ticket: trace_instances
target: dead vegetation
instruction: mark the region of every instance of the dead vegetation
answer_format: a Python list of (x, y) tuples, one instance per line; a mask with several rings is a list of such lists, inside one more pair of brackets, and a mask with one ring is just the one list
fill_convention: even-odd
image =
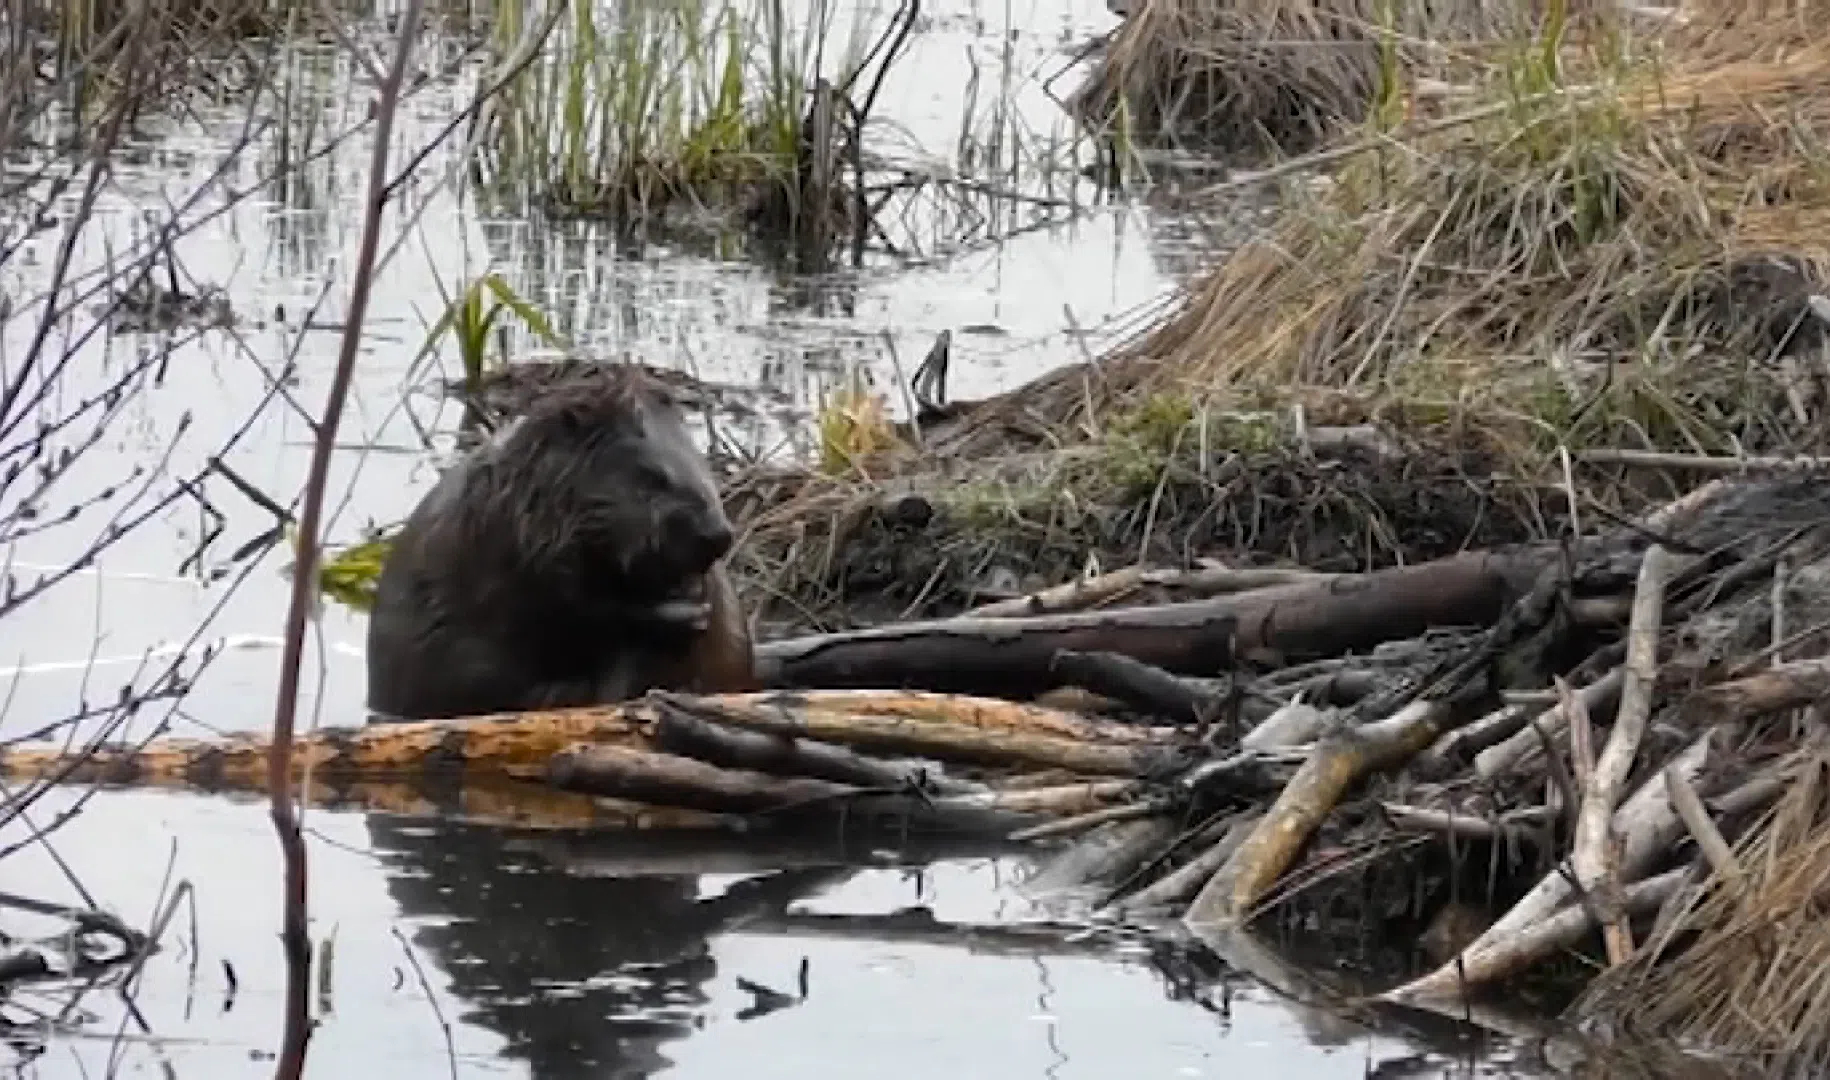
[(1449, 70), (1456, 53), (1526, 38), (1532, 26), (1532, 9), (1544, 6), (1510, 0), (1433, 0), (1429, 3), (1391, 3), (1384, 0), (1230, 0), (1210, 4), (1187, 0), (1137, 1), (1074, 102), (1075, 110), (1095, 126), (1147, 143), (1167, 142), (1228, 157), (1304, 152), (1384, 108), (1399, 106), (1400, 74)]

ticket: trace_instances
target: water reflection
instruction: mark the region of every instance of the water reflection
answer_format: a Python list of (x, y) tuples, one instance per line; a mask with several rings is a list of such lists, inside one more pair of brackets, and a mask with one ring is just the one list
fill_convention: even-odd
[[(511, 834), (486, 826), (417, 825), (370, 814), (366, 825), (402, 917), (423, 925), (413, 936), (451, 977), (451, 990), (471, 1006), (464, 1020), (485, 1025), (506, 1039), (505, 1055), (525, 1061), (540, 1080), (652, 1077), (670, 1064), (662, 1046), (704, 1026), (709, 982), (722, 976), (710, 941), (758, 919), (779, 916), (873, 861), (870, 845), (859, 841), (754, 841), (654, 836), (595, 837), (575, 834)], [(945, 847), (903, 849), (901, 858), (923, 861), (949, 853)], [(703, 896), (709, 876), (753, 874)]]

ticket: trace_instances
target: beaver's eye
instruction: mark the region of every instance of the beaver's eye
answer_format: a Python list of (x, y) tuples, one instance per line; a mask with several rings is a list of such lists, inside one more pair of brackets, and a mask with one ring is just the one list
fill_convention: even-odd
[(637, 480), (640, 485), (651, 490), (662, 491), (668, 487), (669, 477), (665, 470), (655, 464), (644, 462), (637, 467)]

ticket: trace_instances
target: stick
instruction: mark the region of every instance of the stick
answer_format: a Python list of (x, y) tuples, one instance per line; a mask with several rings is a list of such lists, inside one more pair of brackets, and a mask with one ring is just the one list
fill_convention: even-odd
[(1355, 781), (1377, 770), (1401, 763), (1430, 745), (1452, 714), (1444, 703), (1419, 700), (1382, 721), (1323, 738), (1243, 844), (1197, 895), (1183, 921), (1190, 925), (1236, 925), (1247, 920), (1256, 904), (1278, 880), (1313, 833)]
[(545, 768), (545, 781), (562, 790), (723, 814), (771, 814), (852, 818), (968, 832), (1005, 833), (1032, 823), (1033, 812), (1023, 813), (993, 795), (921, 799), (899, 794), (873, 793), (857, 787), (808, 778), (783, 778), (736, 770), (721, 769), (693, 759), (614, 746), (580, 744), (554, 757)]
[(1065, 681), (1094, 694), (1117, 701), (1177, 725), (1206, 723), (1222, 704), (1220, 698), (1196, 683), (1119, 653), (1060, 650), (1052, 659), (1050, 669)]
[[(1569, 720), (1560, 703), (1544, 711), (1519, 733), (1477, 754), (1475, 758), (1476, 771), (1482, 779), (1492, 780), (1525, 764), (1540, 751), (1539, 736), (1534, 727), (1553, 740), (1563, 734)], [(1625, 677), (1623, 668), (1615, 668), (1582, 689), (1577, 695), (1591, 715), (1606, 709), (1623, 686)]]
[(1103, 605), (1142, 590), (1153, 588), (1197, 598), (1321, 579), (1336, 576), (1300, 569), (1211, 567), (1184, 571), (1160, 569), (1154, 570), (1135, 565), (1094, 577), (1081, 578), (1011, 599), (992, 602), (970, 609), (965, 616), (976, 618), (1014, 617), (1082, 611)]
[(300, 519), (269, 760), (270, 815), (284, 859), (284, 902), (281, 939), (287, 965), (284, 1031), (275, 1071), (276, 1080), (299, 1080), (303, 1073), (309, 1037), (310, 943), (308, 934), (306, 853), (292, 801), (291, 744), (295, 727), (304, 640), (315, 597), (320, 562), (322, 518), (330, 462), (354, 370), (359, 339), (370, 296), (386, 194), (388, 154), (406, 68), (419, 27), (422, 0), (407, 0), (399, 25), (394, 62), (379, 87), (364, 221), (339, 353), (323, 414), (317, 424)]
[(1830, 657), (1774, 665), (1751, 676), (1710, 686), (1693, 693), (1684, 701), (1681, 711), (1688, 720), (1699, 723), (1722, 723), (1739, 721), (1810, 704), (1830, 696)]
[(1715, 456), (1625, 449), (1598, 448), (1578, 452), (1577, 457), (1590, 464), (1615, 464), (1633, 467), (1689, 469), (1702, 472), (1729, 473), (1758, 470), (1813, 470), (1830, 468), (1830, 457), (1787, 457), (1753, 455), (1742, 457)]
[(1078, 834), (1109, 823), (1148, 817), (1160, 809), (1146, 801), (1099, 809), (1057, 821), (1048, 822), (1012, 833), (1009, 839), (1015, 842), (1035, 842)]
[(1731, 848), (1709, 815), (1693, 785), (1681, 772), (1668, 768), (1664, 772), (1668, 795), (1676, 811), (1705, 857), (1719, 876), (1729, 879), (1738, 879), (1741, 875), (1741, 867)]
[(665, 701), (657, 703), (661, 715), (655, 729), (654, 746), (662, 752), (698, 759), (712, 765), (786, 777), (803, 776), (862, 787), (922, 789), (942, 794), (985, 793), (983, 785), (952, 779), (919, 762), (890, 762), (864, 757), (842, 747), (805, 739), (794, 739), (735, 728), (696, 717)]
[(1114, 910), (1120, 913), (1141, 913), (1172, 908), (1189, 900), (1233, 855), (1257, 826), (1263, 815), (1247, 812), (1225, 823), (1224, 830), (1208, 848), (1180, 867), (1114, 905)]
[[(1620, 792), (1635, 759), (1647, 724), (1657, 672), (1657, 651), (1669, 565), (1664, 547), (1655, 544), (1647, 549), (1641, 561), (1629, 631), (1620, 705), (1606, 744), (1585, 787), (1570, 863), (1580, 885), (1587, 890), (1617, 873), (1615, 862), (1611, 857), (1609, 831)], [(1603, 903), (1604, 934), (1611, 964), (1623, 964), (1632, 951), (1625, 916), (1604, 894)]]

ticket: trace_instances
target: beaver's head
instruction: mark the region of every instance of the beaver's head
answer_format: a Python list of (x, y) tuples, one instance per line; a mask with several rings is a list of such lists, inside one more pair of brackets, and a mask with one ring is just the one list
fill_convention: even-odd
[(677, 405), (654, 380), (632, 367), (620, 367), (568, 381), (543, 395), (498, 444), (491, 472), (515, 520), (521, 558), (547, 561), (586, 588), (600, 587), (656, 600), (696, 591), (705, 572), (731, 549), (734, 537), (713, 476), (686, 429)]

